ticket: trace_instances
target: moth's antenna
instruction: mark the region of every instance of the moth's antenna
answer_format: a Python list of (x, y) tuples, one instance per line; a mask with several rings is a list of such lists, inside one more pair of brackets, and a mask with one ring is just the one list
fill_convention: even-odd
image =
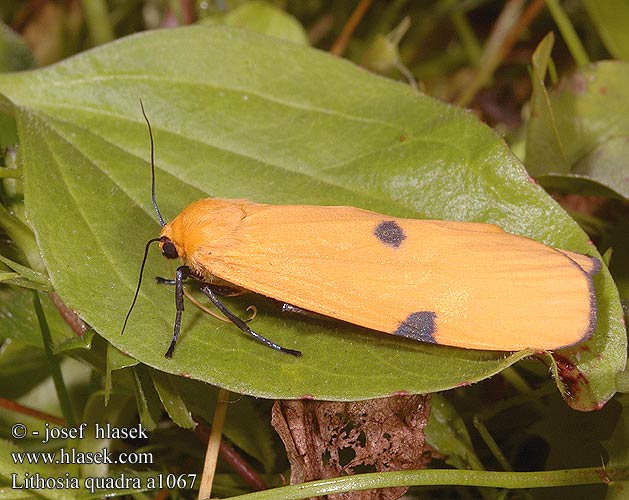
[(143, 273), (147, 258), (149, 248), (152, 243), (162, 241), (161, 237), (157, 237), (149, 240), (146, 244), (145, 248), (144, 255), (141, 266), (139, 275), (138, 282), (132, 303), (125, 318), (123, 326), (120, 333), (122, 335), (125, 329), (129, 318), (137, 300), (139, 293), (142, 280)]
[(150, 160), (151, 168), (152, 190), (152, 201), (156, 213), (160, 224), (163, 228), (166, 224), (161, 214), (157, 205), (155, 193), (155, 175), (154, 152), (154, 143), (152, 130), (150, 122), (146, 114), (143, 104), (142, 100), (140, 99), (141, 110), (148, 127), (149, 134), (150, 140)]

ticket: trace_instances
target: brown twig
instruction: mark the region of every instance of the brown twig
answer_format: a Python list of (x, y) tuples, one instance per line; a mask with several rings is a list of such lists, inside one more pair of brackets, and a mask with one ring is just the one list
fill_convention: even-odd
[(308, 30), (307, 34), (309, 42), (312, 46), (316, 46), (332, 29), (334, 24), (334, 19), (332, 15), (328, 13), (326, 13), (316, 20)]
[(44, 0), (32, 0), (25, 3), (17, 10), (12, 23), (12, 28), (17, 32), (21, 32), (30, 21), (37, 16), (44, 7), (47, 2)]
[(351, 15), (340, 34), (333, 44), (330, 50), (331, 53), (337, 56), (342, 56), (346, 48), (353, 33), (372, 2), (372, 0), (360, 0), (360, 1)]
[(501, 52), (500, 59), (504, 60), (511, 51), (523, 32), (535, 19), (538, 16), (545, 4), (543, 0), (533, 0), (524, 11), (515, 25), (505, 39)]
[[(467, 106), (491, 77), (511, 51), (523, 32), (537, 16), (544, 5), (544, 0), (535, 0), (519, 13), (524, 0), (510, 0), (505, 5), (502, 12), (493, 27), (492, 32), (486, 44), (480, 64), (475, 75), (457, 99), (456, 104), (462, 107)], [(512, 18), (517, 15), (517, 20)]]
[(180, 5), (182, 17), (182, 25), (191, 25), (194, 21), (194, 12), (195, 12), (193, 0), (180, 0)]

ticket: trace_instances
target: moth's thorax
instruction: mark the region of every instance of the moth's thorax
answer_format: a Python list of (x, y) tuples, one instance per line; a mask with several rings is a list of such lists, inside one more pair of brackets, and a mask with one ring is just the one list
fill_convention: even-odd
[(203, 265), (203, 260), (207, 258), (211, 259), (212, 246), (219, 245), (221, 241), (229, 240), (237, 231), (241, 221), (247, 216), (248, 209), (255, 205), (243, 200), (232, 200), (213, 198), (207, 198), (192, 203), (184, 208), (178, 216), (164, 226), (160, 235), (169, 238), (176, 247), (178, 255), (185, 264), (197, 270)]

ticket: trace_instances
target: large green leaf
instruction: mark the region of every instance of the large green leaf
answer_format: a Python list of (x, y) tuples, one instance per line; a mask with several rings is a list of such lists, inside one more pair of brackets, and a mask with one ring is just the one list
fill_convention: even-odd
[(216, 23), (241, 28), (276, 37), (299, 44), (308, 45), (307, 33), (297, 19), (278, 7), (263, 1), (248, 1), (226, 14), (219, 14), (203, 19), (204, 23), (211, 24)]
[[(25, 342), (30, 345), (42, 348), (42, 338), (32, 302), (32, 292), (25, 288), (0, 284), (0, 339), (7, 338)], [(49, 324), (55, 345), (59, 345), (76, 337), (64, 321), (48, 295), (41, 294), (41, 298), (47, 321)]]
[(617, 59), (629, 60), (629, 32), (626, 27), (629, 22), (629, 3), (624, 0), (584, 0), (583, 4), (591, 19), (605, 46), (611, 55)]
[(8, 26), (4, 22), (0, 22), (0, 72), (16, 71), (29, 68), (34, 66), (34, 61), (33, 56), (25, 40), (21, 37)]
[[(349, 63), (321, 52), (250, 33), (217, 26), (142, 33), (35, 72), (0, 76), (0, 90), (13, 103), (21, 144), (27, 209), (55, 290), (99, 332), (120, 350), (160, 370), (203, 380), (239, 392), (274, 398), (312, 397), (345, 400), (375, 397), (393, 393), (438, 391), (488, 377), (531, 353), (485, 352), (428, 345), (333, 322), (281, 315), (268, 300), (251, 295), (228, 301), (242, 316), (250, 303), (259, 307), (252, 326), (275, 341), (304, 353), (300, 359), (272, 351), (189, 305), (184, 316), (183, 333), (173, 359), (164, 359), (174, 317), (173, 291), (146, 280), (124, 336), (119, 333), (135, 287), (144, 242), (160, 232), (150, 201), (148, 137), (138, 100), (142, 98), (155, 132), (158, 200), (167, 220), (193, 200), (209, 195), (275, 203), (340, 204), (358, 206), (397, 216), (486, 221), (555, 246), (596, 255), (585, 234), (529, 177), (501, 139), (470, 114), (414, 92), (408, 87), (374, 76)], [(614, 393), (613, 375), (625, 365), (626, 342), (617, 293), (606, 268), (595, 277), (599, 310), (598, 330), (585, 345), (565, 353), (589, 382), (573, 393), (572, 406), (591, 410)], [(166, 263), (155, 248), (149, 257), (146, 277), (169, 274)]]
[(588, 194), (612, 196), (629, 199), (629, 144), (627, 140), (629, 133), (629, 92), (627, 84), (629, 80), (629, 64), (621, 61), (603, 61), (581, 69), (562, 81), (560, 85), (551, 92), (546, 90), (544, 83), (554, 38), (549, 34), (540, 44), (533, 57), (532, 77), (533, 81), (533, 93), (531, 101), (531, 117), (527, 125), (526, 164), (528, 171), (541, 183), (548, 188), (570, 192), (579, 191)]

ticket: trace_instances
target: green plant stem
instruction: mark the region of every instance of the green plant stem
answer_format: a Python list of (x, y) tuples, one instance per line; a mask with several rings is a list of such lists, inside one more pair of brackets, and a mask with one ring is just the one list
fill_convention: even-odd
[(559, 29), (566, 44), (571, 54), (578, 66), (585, 66), (591, 62), (569, 18), (562, 8), (558, 0), (545, 0), (546, 5)]
[[(57, 395), (62, 413), (66, 422), (69, 427), (77, 427), (77, 422), (74, 415), (69, 394), (62, 375), (59, 361), (52, 351), (52, 337), (41, 303), (39, 296), (39, 292), (33, 290), (33, 304), (38, 320), (42, 336), (43, 343), (50, 371), (56, 390)], [(68, 469), (72, 475), (78, 475), (79, 469), (79, 464), (69, 464)], [(76, 448), (79, 444), (77, 439), (69, 439), (67, 444), (69, 448)]]
[(473, 424), (479, 434), (487, 446), (502, 468), (506, 471), (511, 471), (513, 470), (508, 460), (491, 434), (488, 430), (483, 419), (476, 415), (473, 419)]
[(450, 9), (450, 19), (453, 24), (467, 56), (470, 64), (476, 66), (480, 63), (482, 52), (481, 44), (475, 34), (473, 29), (461, 7), (455, 0), (446, 0), (445, 5)]
[(511, 465), (487, 428), (485, 422), (504, 411), (522, 404), (529, 403), (539, 406), (539, 398), (554, 392), (554, 388), (549, 384), (535, 390), (524, 392), (517, 396), (499, 402), (484, 409), (472, 417), (472, 421), (479, 434), (489, 449), (505, 471), (512, 471)]
[(26, 225), (16, 218), (11, 215), (4, 205), (0, 204), (0, 226), (22, 252), (31, 268), (42, 273), (47, 273), (41, 258), (34, 234)]
[(533, 472), (510, 472), (451, 470), (423, 470), (390, 472), (363, 474), (315, 481), (232, 497), (232, 500), (273, 500), (280, 498), (287, 500), (294, 500), (353, 491), (404, 486), (446, 486), (453, 485), (515, 489), (541, 488), (595, 484), (606, 484), (613, 481), (624, 481), (629, 479), (629, 466), (599, 467)]
[(76, 421), (68, 392), (63, 379), (59, 363), (52, 351), (52, 338), (39, 297), (38, 291), (33, 291), (33, 302), (40, 328), (45, 351), (47, 357), (51, 375), (54, 382), (63, 416), (65, 420), (70, 427), (76, 427)]
[(485, 45), (483, 52), (477, 65), (476, 72), (473, 78), (463, 90), (456, 103), (459, 106), (464, 107), (468, 105), (479, 90), (491, 80), (496, 69), (503, 60), (506, 54), (505, 47), (505, 41), (509, 39), (510, 34), (517, 25), (522, 12), (524, 2), (521, 0), (508, 0), (505, 5), (500, 15), (494, 24), (492, 32)]
[(387, 3), (383, 10), (369, 27), (370, 31), (370, 39), (381, 33), (385, 33), (391, 30), (391, 26), (393, 26), (403, 17), (402, 10), (406, 7), (410, 0), (396, 0)]
[(501, 372), (501, 374), (515, 390), (522, 394), (529, 394), (533, 391), (530, 386), (523, 376), (520, 375), (515, 368), (509, 367)]
[(96, 46), (112, 41), (114, 37), (113, 29), (110, 21), (105, 0), (82, 0), (81, 4), (88, 27), (92, 43)]

